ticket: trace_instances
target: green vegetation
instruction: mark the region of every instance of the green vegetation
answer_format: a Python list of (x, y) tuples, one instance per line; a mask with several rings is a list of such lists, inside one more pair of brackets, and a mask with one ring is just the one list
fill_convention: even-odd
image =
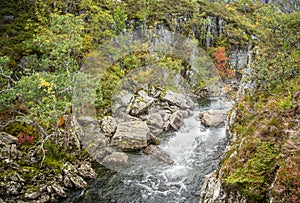
[[(224, 80), (230, 82), (232, 77), (244, 74), (248, 82), (252, 84), (252, 89), (248, 89), (238, 100), (235, 107), (236, 119), (230, 130), (237, 138), (222, 164), (223, 175), (222, 180), (225, 188), (229, 191), (239, 191), (252, 202), (265, 202), (273, 198), (278, 202), (300, 202), (300, 196), (299, 111), (300, 96), (299, 39), (300, 11), (287, 14), (280, 5), (270, 4), (262, 4), (257, 1), (243, 0), (225, 4), (221, 1), (213, 2), (202, 0), (157, 1), (153, 0), (125, 0), (121, 2), (112, 0), (41, 0), (29, 1), (18, 0), (14, 1), (3, 1), (0, 7), (0, 130), (20, 138), (17, 148), (24, 155), (18, 159), (20, 166), (19, 171), (28, 181), (42, 172), (61, 171), (63, 161), (74, 161), (79, 155), (72, 151), (75, 147), (69, 141), (71, 132), (68, 115), (72, 114), (71, 101), (76, 74), (87, 57), (102, 43), (123, 32), (137, 28), (152, 28), (158, 25), (163, 25), (172, 31), (176, 31), (182, 34), (195, 36), (200, 46), (204, 47), (212, 57)], [(111, 98), (121, 79), (134, 69), (150, 65), (165, 67), (177, 72), (186, 71), (189, 65), (181, 58), (169, 55), (154, 57), (145, 49), (132, 52), (124, 56), (106, 70), (99, 85), (97, 108), (99, 115), (109, 114)], [(254, 58), (251, 64), (252, 70), (247, 77), (243, 69), (237, 70), (233, 69), (228, 58), (236, 48), (244, 47), (251, 43)], [(1, 160), (0, 165), (1, 170), (0, 179), (13, 174), (12, 167)], [(201, 81), (192, 88), (203, 87), (205, 82)], [(215, 29), (210, 28), (211, 22), (218, 22)], [(28, 156), (35, 158), (34, 165), (28, 160)], [(144, 71), (145, 76), (152, 71)], [(236, 151), (236, 156), (229, 156)]]

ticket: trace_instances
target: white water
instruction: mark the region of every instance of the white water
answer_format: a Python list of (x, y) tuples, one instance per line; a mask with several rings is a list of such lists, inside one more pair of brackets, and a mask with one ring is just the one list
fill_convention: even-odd
[(168, 165), (161, 162), (150, 156), (142, 155), (136, 157), (132, 165), (121, 173), (111, 174), (106, 177), (102, 177), (95, 181), (82, 197), (74, 196), (67, 202), (127, 202), (149, 202), (162, 203), (199, 202), (199, 192), (204, 176), (214, 170), (218, 165), (222, 154), (226, 145), (226, 132), (225, 127), (221, 128), (211, 128), (205, 129), (201, 124), (198, 118), (199, 111), (210, 109), (230, 109), (230, 104), (221, 99), (214, 99), (209, 105), (203, 106), (195, 111), (193, 116), (185, 120), (184, 126), (177, 132), (165, 138), (162, 142), (161, 148), (170, 155), (174, 161), (174, 165)]

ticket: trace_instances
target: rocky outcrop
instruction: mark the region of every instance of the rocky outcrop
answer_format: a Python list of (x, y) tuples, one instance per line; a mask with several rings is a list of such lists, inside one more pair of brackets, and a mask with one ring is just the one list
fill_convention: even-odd
[(145, 122), (141, 121), (133, 121), (131, 122), (126, 122), (118, 124), (116, 132), (113, 137), (111, 143), (114, 147), (115, 146), (120, 149), (132, 151), (133, 150), (139, 150), (144, 148), (147, 146), (148, 136), (150, 132), (150, 130)]
[(223, 127), (227, 118), (227, 112), (223, 110), (210, 110), (202, 112), (199, 113), (199, 117), (201, 120), (201, 122), (204, 126), (209, 127)]
[(239, 193), (235, 191), (236, 192), (231, 192), (225, 191), (223, 187), (221, 182), (222, 172), (220, 169), (219, 171), (215, 171), (207, 175), (206, 176), (200, 192), (200, 202), (198, 203), (219, 203), (223, 202), (234, 203), (246, 203), (247, 201), (245, 197)]

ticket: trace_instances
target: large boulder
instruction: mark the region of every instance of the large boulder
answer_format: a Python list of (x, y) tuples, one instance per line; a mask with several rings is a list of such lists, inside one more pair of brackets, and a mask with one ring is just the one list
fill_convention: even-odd
[(147, 123), (150, 130), (154, 135), (158, 135), (162, 133), (163, 132), (163, 128), (164, 122), (162, 116), (158, 113), (154, 113), (149, 115), (146, 117), (146, 123)]
[(172, 164), (175, 162), (171, 159), (170, 155), (165, 152), (160, 148), (154, 145), (149, 145), (148, 147), (144, 149), (144, 153), (147, 155), (152, 155), (159, 160), (164, 162), (168, 164)]
[(133, 151), (135, 150), (139, 150), (145, 148), (147, 145), (147, 141), (149, 136), (150, 130), (147, 125), (146, 122), (140, 121), (132, 121), (130, 122), (126, 122), (118, 124), (116, 132), (113, 137), (111, 143), (113, 145), (123, 150)]
[(167, 90), (164, 96), (161, 96), (161, 98), (163, 101), (167, 101), (169, 104), (178, 106), (179, 107), (182, 109), (191, 109), (195, 107), (194, 103), (190, 97), (186, 95), (180, 93), (176, 93), (170, 90)]
[(150, 106), (154, 103), (155, 99), (151, 97), (149, 97), (146, 91), (142, 90), (137, 93), (138, 94), (130, 105), (130, 115), (135, 116), (137, 116), (146, 112)]
[(126, 165), (128, 161), (128, 156), (123, 152), (113, 152), (113, 153), (107, 156), (103, 159), (102, 164), (107, 167), (114, 168), (115, 170), (115, 167), (122, 166)]
[(223, 127), (227, 118), (227, 112), (224, 110), (206, 110), (208, 111), (201, 112), (199, 113), (199, 117), (201, 120), (201, 122), (204, 126), (209, 127)]

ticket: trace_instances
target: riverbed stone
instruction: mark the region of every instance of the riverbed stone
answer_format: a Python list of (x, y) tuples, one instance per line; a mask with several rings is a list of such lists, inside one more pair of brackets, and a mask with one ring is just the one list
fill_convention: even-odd
[(227, 118), (227, 112), (224, 110), (208, 110), (199, 113), (199, 117), (201, 120), (201, 122), (204, 126), (209, 127), (223, 127)]
[(164, 162), (165, 163), (169, 164), (173, 164), (174, 162), (171, 158), (169, 154), (168, 154), (160, 148), (158, 146), (152, 145), (150, 145), (144, 149), (144, 153), (147, 155), (152, 155), (159, 160)]
[(163, 126), (164, 122), (162, 117), (161, 114), (157, 113), (155, 113), (148, 115), (146, 118), (147, 121), (146, 122), (152, 134), (153, 133), (154, 135), (158, 135), (162, 133), (163, 131)]
[(147, 145), (147, 139), (150, 132), (150, 130), (147, 125), (146, 122), (140, 121), (133, 121), (131, 122), (126, 122), (118, 124), (118, 126), (115, 134), (112, 139), (111, 144), (123, 150), (139, 150), (145, 148)]
[(116, 151), (114, 148), (108, 146), (103, 148), (102, 148), (96, 151), (93, 157), (94, 159), (100, 163), (101, 163), (104, 158), (109, 155)]
[(170, 125), (175, 131), (179, 130), (180, 127), (183, 126), (184, 122), (183, 124), (183, 117), (180, 111), (177, 111), (175, 112), (171, 115), (169, 121), (170, 119)]
[(155, 99), (149, 96), (148, 95), (146, 91), (142, 90), (137, 93), (138, 94), (130, 105), (130, 115), (135, 116), (137, 116), (146, 112), (150, 106), (154, 103)]
[(150, 133), (148, 137), (148, 145), (152, 144), (157, 145), (161, 144), (160, 143), (160, 139), (156, 137), (156, 136), (151, 133)]
[(113, 167), (118, 166), (122, 166), (127, 164), (128, 160), (128, 156), (123, 152), (114, 152), (110, 155), (105, 157), (102, 162), (103, 165), (106, 166), (110, 167), (111, 166)]
[(182, 109), (191, 109), (195, 107), (194, 103), (190, 97), (186, 95), (179, 93), (174, 92), (170, 90), (168, 90), (164, 93), (166, 94), (160, 98), (164, 101), (166, 101), (171, 105), (175, 105), (181, 108)]

